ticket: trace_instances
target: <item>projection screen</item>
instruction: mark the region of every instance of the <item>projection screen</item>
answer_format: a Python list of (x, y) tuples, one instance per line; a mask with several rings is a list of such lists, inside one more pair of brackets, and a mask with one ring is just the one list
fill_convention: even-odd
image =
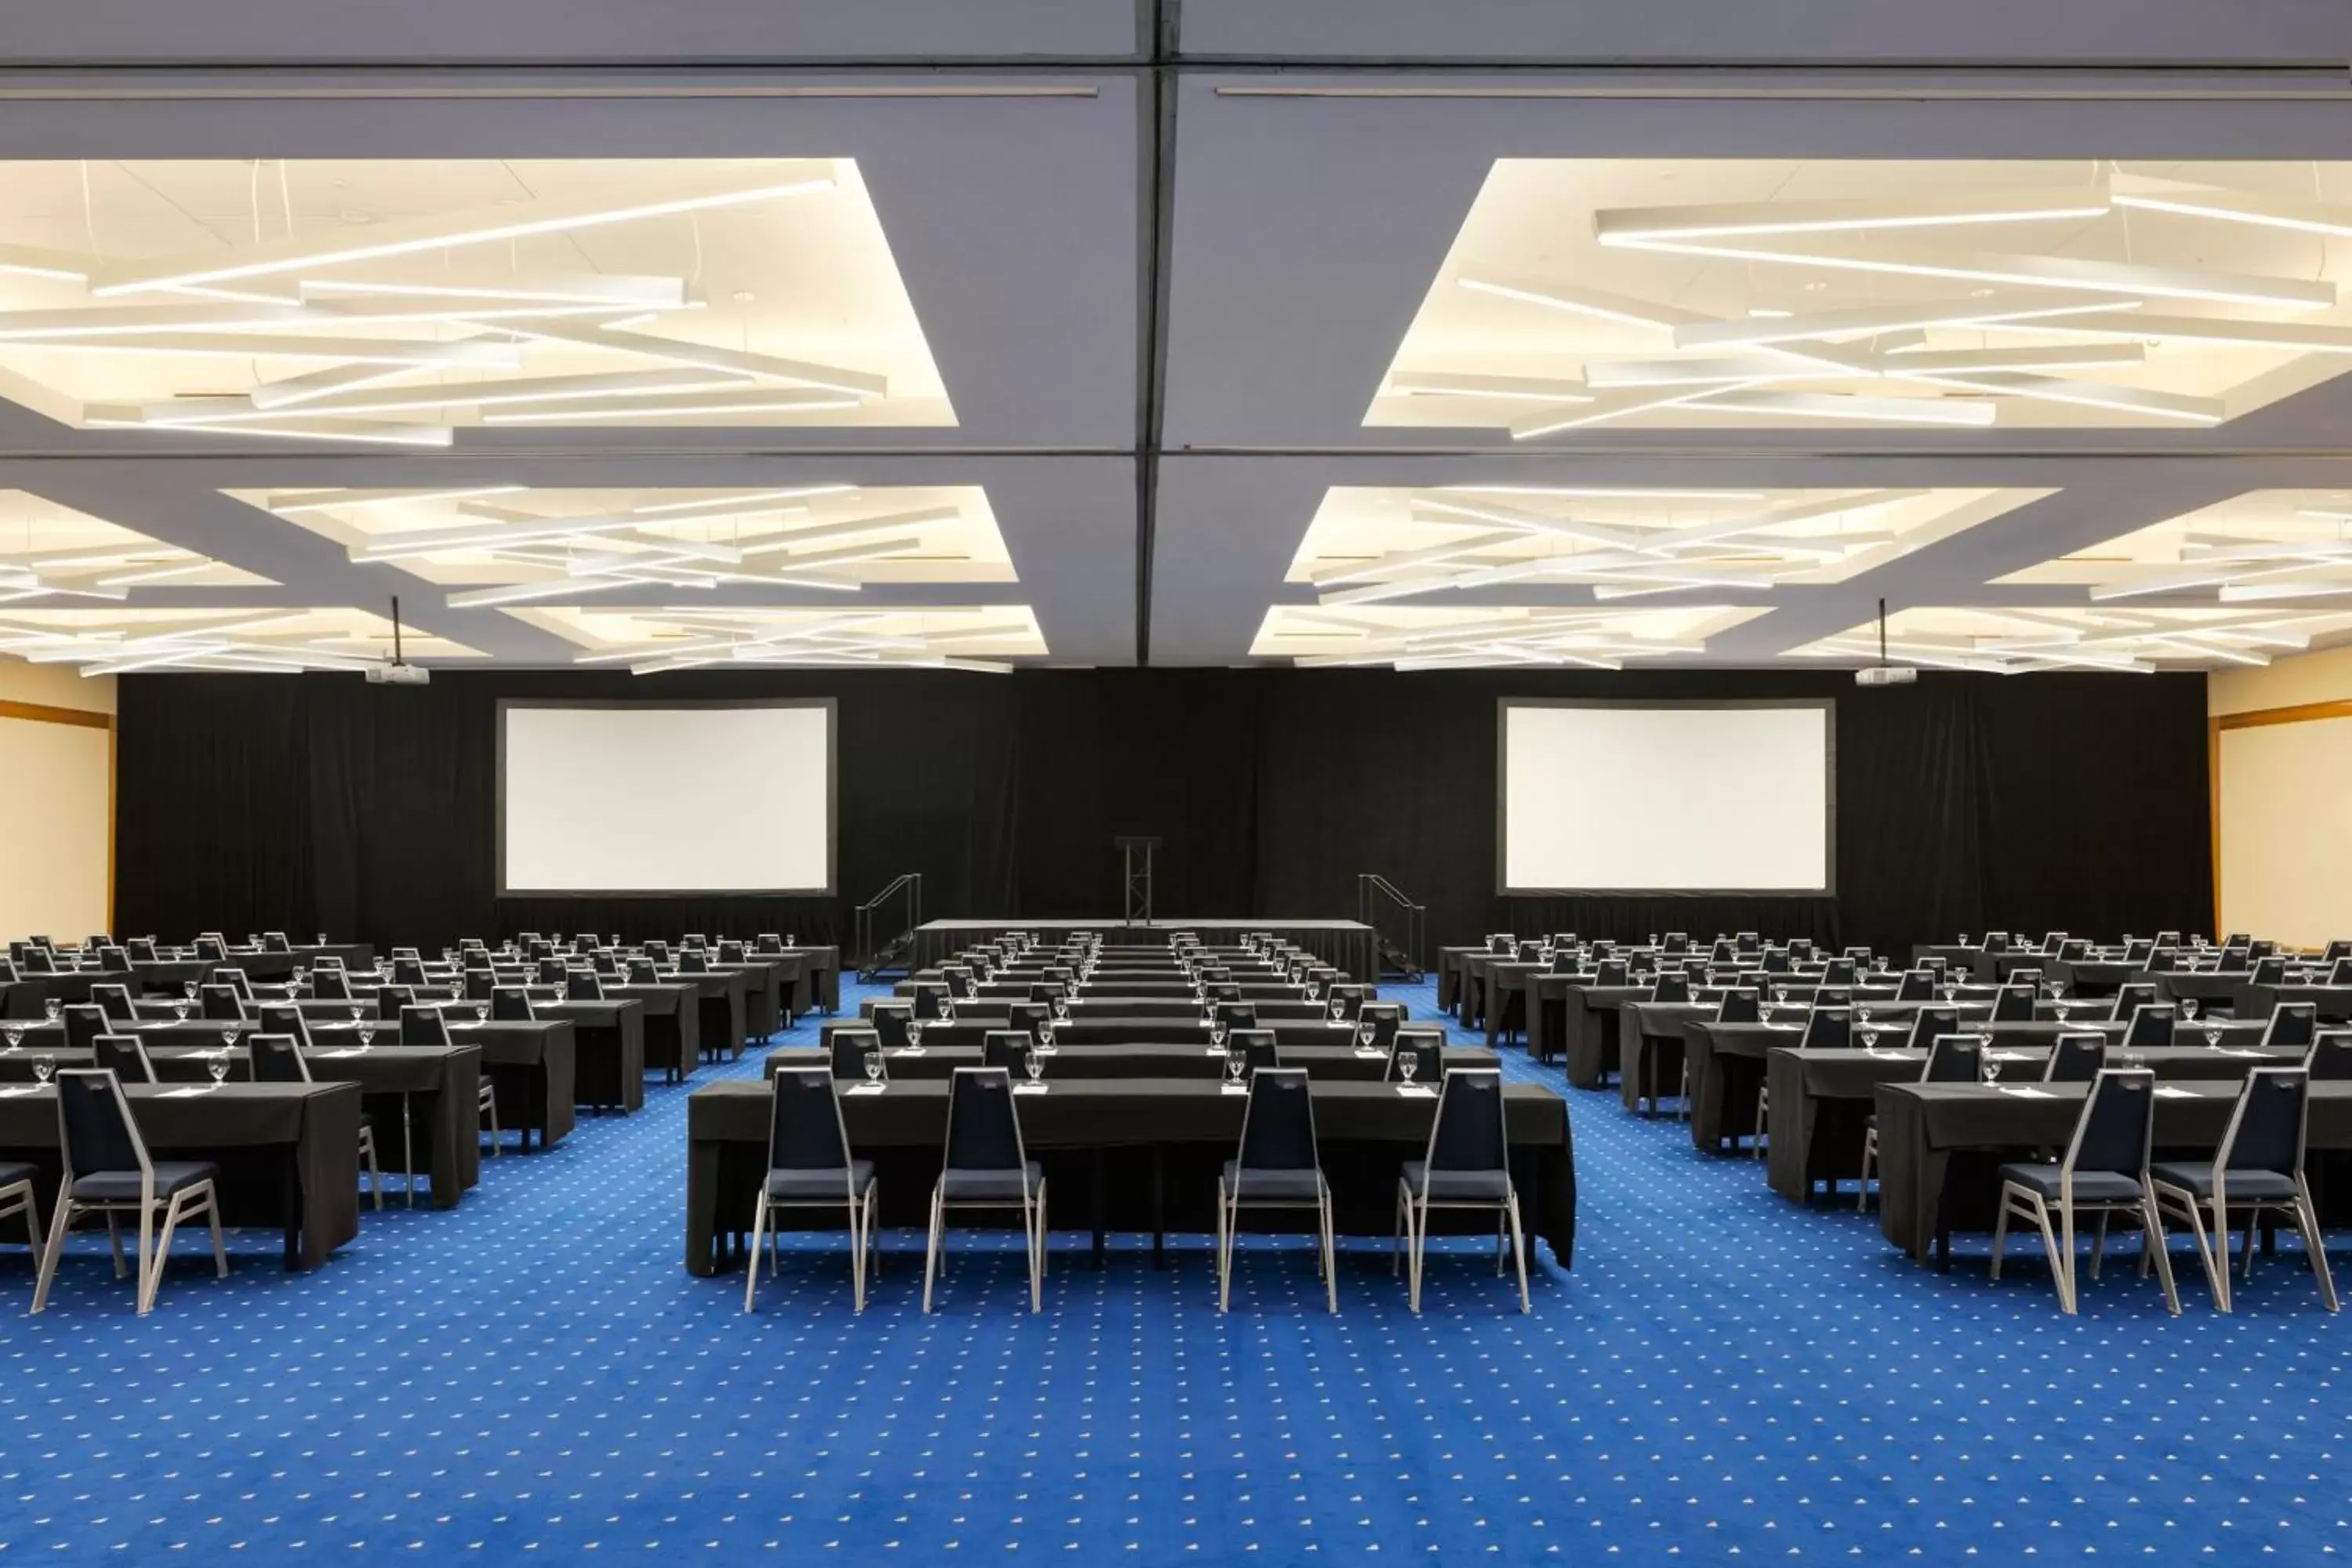
[(835, 889), (835, 702), (824, 700), (653, 704), (509, 700), (499, 703), (499, 887), (501, 894), (832, 893)]
[(1828, 700), (1779, 702), (1621, 702), (1504, 699), (1499, 712), (1498, 887), (1505, 896), (1557, 893), (1699, 893), (1828, 894), (1834, 887), (1834, 703)]

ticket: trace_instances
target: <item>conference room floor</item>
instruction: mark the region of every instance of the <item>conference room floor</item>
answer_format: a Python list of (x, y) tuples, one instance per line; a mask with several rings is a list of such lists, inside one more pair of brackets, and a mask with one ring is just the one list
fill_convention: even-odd
[[(1338, 1318), (1326, 1315), (1307, 1250), (1287, 1238), (1245, 1242), (1230, 1319), (1217, 1316), (1207, 1238), (1181, 1237), (1165, 1273), (1130, 1237), (1092, 1272), (1083, 1235), (1057, 1236), (1044, 1317), (1030, 1318), (1012, 1239), (958, 1234), (934, 1317), (919, 1314), (920, 1235), (893, 1232), (868, 1313), (854, 1317), (838, 1237), (795, 1244), (747, 1319), (739, 1275), (693, 1279), (679, 1260), (687, 1090), (652, 1086), (641, 1115), (588, 1120), (551, 1152), (483, 1161), (481, 1187), (457, 1211), (369, 1211), (359, 1237), (314, 1275), (285, 1274), (275, 1233), (233, 1235), (236, 1272), (215, 1282), (187, 1243), (148, 1320), (109, 1274), (102, 1235), (76, 1243), (47, 1314), (25, 1317), (32, 1270), (20, 1247), (0, 1245), (0, 1555), (66, 1562), (149, 1556), (601, 1557), (939, 1562), (1037, 1554), (1084, 1563), (1357, 1561), (1375, 1551), (1445, 1561), (1958, 1561), (1965, 1556), (2316, 1557), (2352, 1550), (2339, 1477), (2352, 1430), (2352, 1319), (2327, 1319), (2306, 1277), (2282, 1264), (2260, 1269), (2228, 1318), (2210, 1308), (2182, 1251), (2187, 1316), (2173, 1321), (2124, 1259), (2063, 1320), (2038, 1258), (1989, 1284), (1978, 1237), (1948, 1275), (1917, 1267), (1883, 1240), (1876, 1218), (1776, 1198), (1754, 1163), (1696, 1153), (1680, 1122), (1627, 1116), (1612, 1091), (1569, 1091), (1581, 1191), (1575, 1272), (1541, 1268), (1526, 1318), (1477, 1241), (1446, 1243), (1416, 1321), (1378, 1243), (1346, 1244)], [(1384, 991), (1440, 1021), (1429, 986)], [(1560, 1083), (1508, 1051), (1512, 1077)], [(717, 1075), (757, 1075), (756, 1052)], [(779, 1042), (814, 1043), (817, 1018)]]

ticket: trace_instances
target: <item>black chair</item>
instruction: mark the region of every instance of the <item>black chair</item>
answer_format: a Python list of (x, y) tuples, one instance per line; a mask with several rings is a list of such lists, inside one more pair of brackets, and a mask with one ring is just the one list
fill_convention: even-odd
[(660, 940), (650, 940), (642, 944), (642, 952), (657, 964), (667, 966), (672, 963), (672, 954), (667, 943)]
[[(1502, 1240), (1507, 1223), (1512, 1258), (1517, 1263), (1522, 1312), (1530, 1311), (1523, 1232), (1508, 1167), (1508, 1144), (1501, 1073), (1495, 1068), (1463, 1069), (1446, 1076), (1423, 1160), (1402, 1164), (1397, 1203), (1397, 1241), (1411, 1236), (1409, 1300), (1412, 1312), (1419, 1314), (1429, 1211), (1433, 1208), (1492, 1211), (1496, 1215), (1497, 1275), (1503, 1268)], [(1392, 1275), (1398, 1263), (1392, 1242)]]
[(379, 1021), (397, 1023), (404, 1008), (414, 1005), (415, 1000), (414, 988), (397, 984), (386, 984), (379, 987), (375, 997)]
[(2138, 1006), (2157, 1005), (2157, 986), (2148, 983), (2127, 983), (2119, 986), (2108, 1016), (2109, 1021), (2128, 1021)]
[(467, 968), (462, 973), (462, 994), (465, 1001), (488, 1002), (496, 987), (495, 973), (488, 968)]
[(559, 985), (564, 983), (567, 971), (562, 960), (550, 956), (543, 956), (535, 960), (534, 976), (537, 984), (547, 985)]
[(2170, 1004), (2140, 1005), (2132, 1015), (2123, 1044), (2126, 1048), (2167, 1047), (2174, 1043), (2175, 1010)]
[(1238, 1053), (1243, 1057), (1245, 1073), (1254, 1077), (1257, 1071), (1281, 1066), (1275, 1030), (1263, 1028), (1237, 1029), (1228, 1036), (1227, 1051), (1229, 1056)]
[(2313, 1081), (2352, 1081), (2352, 1030), (2332, 1030), (2319, 1033), (2306, 1055), (2305, 1064)]
[(877, 1190), (872, 1161), (853, 1157), (832, 1074), (823, 1068), (793, 1068), (775, 1072), (771, 1077), (772, 1113), (767, 1163), (753, 1217), (744, 1310), (754, 1310), (762, 1236), (768, 1240), (770, 1276), (777, 1269), (779, 1210), (846, 1208), (851, 1246), (854, 1310), (862, 1312), (866, 1300), (867, 1271), (879, 1261), (873, 1224)]
[(220, 963), (226, 957), (226, 942), (218, 935), (205, 934), (197, 936), (193, 944), (194, 954), (198, 961), (207, 963)]
[[(258, 1033), (247, 1037), (251, 1080), (259, 1083), (307, 1083), (314, 1081), (297, 1036), (284, 1033)], [(358, 1134), (358, 1151), (367, 1173), (373, 1206), (380, 1212), (383, 1207), (382, 1174), (372, 1129), (362, 1117)]]
[(887, 1058), (883, 1056), (880, 1034), (870, 1027), (843, 1027), (831, 1030), (826, 1037), (831, 1075), (836, 1079), (862, 1082), (868, 1080), (867, 1061), (869, 1053), (884, 1068), (877, 1081), (887, 1081)]
[(1027, 1032), (1016, 1029), (990, 1029), (983, 1034), (982, 1063), (983, 1067), (1002, 1068), (1017, 1080), (1025, 1075), (1025, 1060), (1036, 1043)]
[(226, 985), (207, 984), (199, 987), (199, 1015), (207, 1021), (226, 1022), (241, 1020), (245, 1016), (242, 1004), (232, 988)]
[(901, 1001), (874, 1003), (868, 1016), (886, 1050), (891, 1052), (905, 1050), (912, 1044), (908, 1027), (912, 1016), (910, 1004)]
[(132, 938), (126, 941), (124, 947), (127, 956), (135, 963), (154, 963), (159, 961), (155, 942), (152, 938)]
[(678, 955), (677, 969), (681, 974), (705, 974), (712, 973), (710, 962), (708, 952), (699, 947), (689, 946), (683, 949)]
[(271, 1035), (291, 1037), (301, 1047), (310, 1048), (313, 1044), (305, 1016), (299, 1007), (287, 1004), (274, 1004), (262, 1005), (258, 1011), (258, 1027)]
[(1513, 933), (1490, 933), (1486, 940), (1487, 952), (1494, 956), (1507, 956), (1515, 951), (1517, 940)]
[(398, 1015), (399, 1044), (408, 1047), (448, 1047), (452, 1043), (446, 1021), (438, 1006), (424, 1005), (404, 1005)]
[(1715, 1022), (1721, 1024), (1747, 1024), (1760, 1022), (1760, 1005), (1759, 994), (1753, 989), (1742, 987), (1725, 990), (1719, 1000)]
[(119, 1082), (154, 1084), (158, 1079), (142, 1041), (136, 1036), (107, 1034), (97, 1037), (92, 1045), (94, 1066), (100, 1069), (114, 1072)]
[(1036, 1002), (1018, 1002), (1008, 1005), (1007, 1012), (1010, 1026), (1025, 1031), (1032, 1038), (1041, 1044), (1045, 1043), (1050, 1011), (1050, 1004)]
[(2284, 960), (2277, 957), (2262, 957), (2254, 961), (2250, 979), (2251, 984), (2259, 986), (2276, 986), (2284, 983)]
[(740, 941), (721, 941), (717, 946), (718, 962), (723, 964), (739, 965), (747, 963), (746, 948)]
[(2109, 1218), (2119, 1213), (2144, 1226), (2143, 1262), (2153, 1261), (2161, 1280), (2168, 1311), (2177, 1316), (2180, 1310), (2148, 1165), (2153, 1126), (2154, 1075), (2147, 1070), (2102, 1069), (2092, 1084), (2064, 1158), (2059, 1163), (2029, 1162), (2002, 1164), (2000, 1206), (1991, 1244), (1990, 1278), (1999, 1280), (2009, 1224), (2013, 1217), (2033, 1224), (2041, 1232), (2064, 1315), (2076, 1314), (2075, 1233), (2078, 1215), (2096, 1214), (2099, 1223), (2092, 1254), (2091, 1277), (2096, 1280)]
[(605, 997), (601, 977), (592, 969), (574, 969), (566, 972), (564, 981), (565, 999), (572, 1001), (604, 1001)]
[[(215, 1194), (216, 1166), (204, 1162), (152, 1162), (115, 1074), (96, 1069), (64, 1069), (56, 1075), (63, 1175), (41, 1262), (31, 1311), (43, 1311), (68, 1233), (79, 1217), (96, 1213), (107, 1218), (117, 1279), (124, 1274), (119, 1224), (124, 1215), (135, 1215), (139, 1224), (137, 1310), (142, 1317), (152, 1310), (178, 1224), (203, 1215), (209, 1223), (217, 1275), (225, 1278), (228, 1269)], [(163, 1222), (159, 1238), (152, 1228), (159, 1213)]]
[(1800, 1049), (1850, 1049), (1852, 1016), (1849, 1008), (1822, 1005), (1817, 1003), (1810, 1011), (1804, 1031), (1799, 1041)]
[(2340, 957), (2334, 960), (2325, 983), (2331, 986), (2352, 985), (2352, 958)]
[(94, 1004), (68, 1004), (60, 1010), (65, 1043), (68, 1049), (89, 1050), (97, 1037), (110, 1032), (109, 1022), (103, 1011)]
[(35, 1166), (26, 1163), (0, 1161), (0, 1219), (22, 1215), (31, 1252), (37, 1258), (41, 1251), (43, 1243), (37, 1192), (40, 1171)]
[(1320, 1236), (1319, 1259), (1329, 1310), (1337, 1312), (1331, 1198), (1328, 1184), (1319, 1168), (1308, 1075), (1300, 1068), (1262, 1068), (1252, 1075), (1236, 1158), (1223, 1165), (1218, 1186), (1219, 1310), (1228, 1310), (1234, 1243), (1242, 1207), (1313, 1209), (1318, 1212)]
[(977, 991), (972, 970), (969, 965), (950, 965), (942, 967), (941, 974), (950, 998), (959, 1001), (976, 1000)]
[[(1392, 1039), (1383, 1076), (1386, 1082), (1437, 1086), (1444, 1074), (1444, 1033), (1439, 1028), (1413, 1027), (1398, 1029)], [(1408, 1078), (1401, 1064), (1409, 1059), (1413, 1069)]]
[(1899, 983), (1896, 1001), (1901, 1002), (1924, 1002), (1932, 998), (1934, 994), (1934, 975), (1926, 969), (1913, 969), (1905, 972)]
[(1996, 995), (1991, 1019), (1993, 1023), (2031, 1022), (2034, 1019), (2036, 999), (2033, 988), (2012, 984), (2002, 987)]
[[(2233, 1210), (2244, 1215), (2243, 1269), (2250, 1279), (2256, 1253), (2255, 1221), (2266, 1212), (2284, 1212), (2291, 1215), (2301, 1234), (2327, 1311), (2340, 1310), (2305, 1169), (2310, 1076), (2301, 1068), (2273, 1068), (2252, 1070), (2242, 1089), (2227, 1129), (2211, 1162), (2165, 1162), (2149, 1168), (2155, 1210), (2188, 1220), (2218, 1310), (2231, 1311), (2230, 1216)], [(2209, 1206), (2211, 1226), (2210, 1240), (2202, 1205)]]
[[(1390, 1049), (1403, 1021), (1404, 1005), (1397, 1003), (1367, 1002), (1360, 1008), (1357, 1019), (1359, 1043), (1381, 1051)], [(1373, 1027), (1370, 1042), (1363, 1041), (1362, 1029), (1367, 1022)]]
[(2084, 1034), (2062, 1034), (2053, 1044), (2044, 1066), (2043, 1082), (2094, 1082), (2104, 1067), (2106, 1044), (2104, 1034), (2088, 1033)]
[[(1918, 1081), (1925, 1083), (1967, 1083), (1981, 1081), (1983, 1053), (1987, 1046), (1987, 1037), (1944, 1032), (1932, 1037)], [(1866, 1211), (1869, 1203), (1872, 1173), (1878, 1161), (1878, 1125), (1875, 1112), (1865, 1117), (1865, 1138), (1857, 1193), (1857, 1212)], [(1922, 1009), (1923, 1014), (1944, 1010)]]
[(118, 984), (96, 984), (89, 988), (90, 1002), (99, 1007), (103, 1017), (110, 1023), (134, 1023), (137, 1018), (136, 1007), (128, 986)]
[(1629, 984), (1630, 974), (1628, 963), (1622, 960), (1608, 959), (1595, 962), (1595, 985), (1602, 987), (1624, 987)]
[(770, 932), (760, 932), (755, 935), (754, 942), (755, 950), (762, 955), (779, 955), (785, 950), (781, 933)]
[(311, 997), (320, 1000), (348, 1001), (352, 995), (348, 976), (343, 970), (321, 967), (313, 971), (310, 979)]
[(1218, 1002), (1213, 1005), (1213, 1019), (1229, 1030), (1255, 1028), (1258, 1025), (1258, 1015), (1255, 1004), (1240, 1002)]
[(947, 988), (943, 983), (919, 982), (913, 984), (909, 993), (914, 1016), (928, 1021), (939, 1020), (946, 1016)]
[(394, 984), (414, 987), (421, 987), (426, 984), (425, 971), (420, 958), (395, 958), (392, 965), (392, 978)]
[(2261, 1042), (2263, 1046), (2300, 1048), (2311, 1046), (2316, 1033), (2316, 1005), (2310, 1003), (2281, 1003), (2274, 1005)]
[(942, 1169), (931, 1200), (923, 1305), (925, 1313), (931, 1310), (934, 1280), (941, 1261), (947, 1216), (957, 1209), (1019, 1210), (1028, 1247), (1032, 1312), (1042, 1311), (1042, 1289), (1046, 1267), (1045, 1182), (1041, 1164), (1027, 1160), (1013, 1101), (1010, 1074), (1001, 1068), (958, 1068), (951, 1076)]
[(1960, 1029), (1958, 1011), (1948, 1005), (1919, 1007), (1914, 1014), (1906, 1048), (1933, 1051), (1936, 1042), (1944, 1037), (1956, 1035)]
[(1686, 1003), (1692, 1000), (1691, 983), (1688, 973), (1664, 972), (1659, 974), (1652, 989), (1651, 1002), (1665, 1004)]
[(516, 1022), (533, 1022), (534, 1015), (528, 991), (524, 986), (495, 986), (488, 998), (491, 1009), (490, 1016), (493, 1021)]

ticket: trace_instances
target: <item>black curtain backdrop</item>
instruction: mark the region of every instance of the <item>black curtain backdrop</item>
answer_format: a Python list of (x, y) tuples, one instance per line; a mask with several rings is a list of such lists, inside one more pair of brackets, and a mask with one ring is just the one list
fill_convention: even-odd
[[(619, 931), (632, 935), (777, 929), (847, 943), (853, 906), (902, 871), (924, 872), (927, 917), (1078, 918), (1121, 912), (1117, 835), (1159, 836), (1155, 907), (1161, 916), (1354, 916), (1357, 873), (1376, 870), (1426, 904), (1433, 945), (1506, 929), (1619, 935), (1745, 929), (1887, 948), (1991, 927), (2100, 934), (2205, 926), (2211, 906), (2203, 680), (2200, 676), (1927, 674), (1911, 689), (1861, 690), (1844, 674), (1777, 671), (1507, 672), (1102, 670), (1012, 674), (691, 672), (653, 678), (582, 671), (438, 672), (426, 689), (372, 687), (346, 677), (131, 676), (120, 684), (117, 924), (128, 934), (284, 929), (433, 945), (527, 929)], [(838, 698), (838, 897), (500, 900), (495, 890), (496, 704), (500, 698), (702, 699), (766, 695)], [(1838, 888), (1833, 897), (1504, 900), (1496, 894), (1496, 701), (1501, 697), (1837, 699)], [(758, 790), (756, 776), (678, 778), (678, 812), (708, 792)]]

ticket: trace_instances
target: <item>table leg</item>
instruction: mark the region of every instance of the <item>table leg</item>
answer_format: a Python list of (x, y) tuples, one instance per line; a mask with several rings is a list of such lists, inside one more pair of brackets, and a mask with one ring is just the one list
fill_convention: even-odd
[(281, 1165), (281, 1214), (283, 1227), (283, 1263), (288, 1272), (299, 1272), (300, 1266), (301, 1209), (301, 1187), (299, 1170), (299, 1145), (290, 1143), (286, 1148)]
[(404, 1090), (401, 1096), (403, 1110), (404, 1156), (404, 1182), (405, 1193), (405, 1206), (413, 1210), (415, 1196), (415, 1171), (413, 1147), (413, 1134), (410, 1095)]
[(1164, 1187), (1165, 1169), (1163, 1146), (1156, 1144), (1152, 1148), (1151, 1193), (1153, 1232), (1152, 1258), (1154, 1269), (1164, 1269), (1168, 1267), (1165, 1251)]

